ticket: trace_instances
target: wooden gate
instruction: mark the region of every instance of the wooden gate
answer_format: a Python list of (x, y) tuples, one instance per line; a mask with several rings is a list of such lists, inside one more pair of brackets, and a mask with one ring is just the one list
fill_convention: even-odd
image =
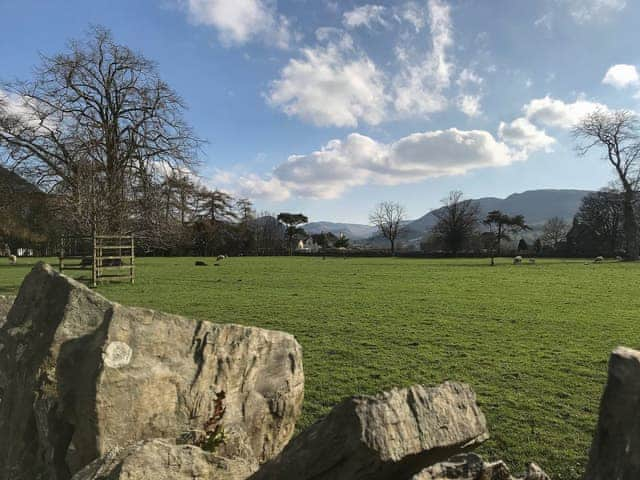
[[(113, 236), (103, 235), (95, 235), (91, 237), (78, 237), (63, 239), (59, 257), (59, 270), (62, 274), (66, 270), (91, 270), (91, 279), (90, 283), (92, 287), (97, 287), (98, 283), (115, 280), (128, 280), (132, 285), (135, 280), (135, 243), (133, 235), (117, 235)], [(76, 263), (69, 263), (69, 261), (76, 261)], [(78, 245), (85, 248), (79, 248)]]

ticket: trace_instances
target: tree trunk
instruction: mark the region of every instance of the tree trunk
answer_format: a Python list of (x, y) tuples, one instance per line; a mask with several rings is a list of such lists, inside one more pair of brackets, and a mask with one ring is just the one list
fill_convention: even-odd
[(634, 203), (634, 192), (630, 185), (625, 188), (623, 203), (625, 240), (626, 248), (626, 256), (627, 260), (635, 261), (639, 259), (638, 230), (633, 203)]
[(392, 258), (395, 254), (395, 240), (391, 239), (390, 240), (391, 254)]

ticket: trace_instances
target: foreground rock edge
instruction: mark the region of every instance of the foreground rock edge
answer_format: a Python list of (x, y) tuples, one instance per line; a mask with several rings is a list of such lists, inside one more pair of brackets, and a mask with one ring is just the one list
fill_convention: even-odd
[(126, 307), (110, 301), (44, 264), (38, 264), (25, 279), (5, 324), (0, 330), (0, 472), (0, 478), (65, 480), (90, 462), (117, 447), (156, 437), (173, 438), (202, 425), (209, 416), (216, 391), (225, 390), (228, 402), (225, 418), (229, 434), (237, 438), (242, 447), (229, 455), (243, 454), (251, 461), (266, 461), (278, 453), (292, 436), (302, 405), (304, 382), (301, 347), (291, 334), (237, 325), (202, 322), (150, 310)]

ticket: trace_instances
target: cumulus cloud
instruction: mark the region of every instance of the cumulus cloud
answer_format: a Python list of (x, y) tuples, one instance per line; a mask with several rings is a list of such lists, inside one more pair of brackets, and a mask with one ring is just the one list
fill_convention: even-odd
[(620, 89), (632, 86), (638, 86), (640, 83), (640, 76), (635, 65), (622, 64), (618, 64), (609, 68), (604, 77), (601, 83), (610, 85)]
[(375, 24), (386, 26), (387, 24), (384, 15), (386, 11), (386, 7), (379, 5), (374, 5), (368, 4), (357, 7), (350, 11), (343, 14), (343, 23), (346, 28), (354, 28), (363, 26), (371, 29)]
[(551, 146), (555, 143), (555, 139), (547, 135), (545, 131), (540, 129), (533, 124), (526, 118), (521, 117), (509, 123), (501, 122), (498, 131), (499, 138), (507, 144), (519, 150), (521, 154), (525, 156), (534, 151), (543, 150), (549, 151)]
[(272, 82), (267, 98), (270, 104), (280, 108), (289, 115), (295, 115), (320, 126), (356, 127), (360, 121), (375, 125), (384, 119), (387, 100), (384, 75), (369, 57), (355, 48), (352, 39), (348, 34), (332, 29), (320, 29), (317, 34), (320, 44), (313, 48), (302, 49), (302, 58), (290, 60), (281, 72), (279, 78)]
[(481, 104), (481, 98), (479, 95), (475, 95), (463, 94), (458, 97), (457, 101), (458, 109), (466, 115), (473, 118), (478, 116), (482, 113)]
[(274, 3), (266, 0), (185, 0), (185, 5), (192, 22), (199, 25), (211, 26), (217, 29), (221, 41), (227, 45), (242, 44), (258, 39), (281, 48), (288, 48), (293, 37), (289, 20), (276, 11)]
[(571, 129), (587, 115), (597, 109), (605, 111), (609, 108), (603, 104), (586, 100), (582, 98), (578, 98), (575, 102), (567, 102), (547, 96), (544, 97), (532, 100), (525, 105), (523, 109), (526, 117), (529, 121), (551, 127), (563, 129)]
[(504, 142), (496, 140), (491, 133), (481, 130), (466, 131), (452, 128), (445, 130), (428, 131), (410, 134), (392, 143), (382, 143), (364, 135), (354, 133), (341, 140), (332, 140), (319, 150), (304, 155), (293, 155), (275, 168), (271, 175), (264, 178), (255, 176), (239, 177), (235, 179), (236, 188), (248, 196), (275, 199), (277, 194), (281, 200), (294, 196), (321, 199), (337, 198), (350, 188), (369, 184), (380, 185), (393, 185), (418, 182), (428, 178), (450, 175), (461, 175), (475, 169), (505, 166), (526, 158), (520, 146), (509, 146)]
[(444, 93), (445, 89), (449, 87), (454, 69), (454, 65), (448, 60), (447, 51), (453, 44), (452, 27), (449, 5), (441, 0), (429, 0), (428, 4), (429, 18), (429, 24), (432, 40), (432, 50), (423, 61), (412, 62), (406, 54), (400, 73), (393, 80), (394, 102), (395, 110), (402, 114), (426, 114), (444, 110), (449, 103)]
[(612, 15), (621, 11), (626, 7), (626, 0), (564, 0), (568, 7), (570, 15), (579, 23), (586, 23), (608, 19)]

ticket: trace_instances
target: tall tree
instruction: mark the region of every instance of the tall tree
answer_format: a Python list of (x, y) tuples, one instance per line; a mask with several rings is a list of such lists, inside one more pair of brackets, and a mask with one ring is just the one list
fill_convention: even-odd
[(209, 221), (214, 226), (219, 223), (236, 220), (237, 216), (234, 206), (234, 198), (228, 193), (217, 189), (211, 190), (204, 188), (200, 192), (201, 200), (200, 205), (201, 209), (201, 216)]
[(286, 235), (288, 248), (290, 256), (293, 252), (293, 241), (299, 236), (305, 235), (304, 229), (300, 228), (299, 225), (308, 223), (308, 218), (300, 212), (296, 214), (292, 213), (283, 212), (278, 215), (277, 220), (286, 227)]
[(261, 212), (257, 217), (254, 224), (256, 243), (256, 253), (259, 255), (271, 255), (280, 254), (285, 251), (285, 227), (276, 219), (275, 215), (269, 212)]
[(574, 219), (571, 229), (567, 234), (567, 242), (570, 250), (573, 254), (590, 256), (597, 255), (614, 255), (621, 248), (624, 241), (624, 231), (623, 226), (624, 208), (623, 193), (614, 190), (607, 189), (591, 193), (584, 197)]
[(567, 234), (570, 227), (569, 223), (563, 219), (556, 216), (546, 221), (543, 227), (543, 233), (542, 238), (546, 243), (551, 245), (555, 251), (558, 247), (559, 243), (565, 240)]
[(640, 152), (640, 124), (636, 115), (628, 111), (607, 111), (599, 109), (588, 115), (574, 128), (574, 135), (583, 142), (578, 147), (579, 153), (583, 155), (596, 148), (604, 149), (605, 153), (604, 157), (614, 169), (617, 175), (623, 191), (623, 216), (624, 234), (626, 250), (625, 255), (628, 260), (638, 260), (640, 253), (640, 248), (638, 236), (638, 224), (635, 213), (636, 188), (638, 180)]
[(459, 252), (472, 237), (478, 223), (479, 208), (469, 200), (463, 200), (463, 193), (460, 191), (452, 191), (447, 198), (442, 201), (444, 207), (434, 212), (438, 222), (433, 226), (433, 232), (439, 236), (446, 250), (455, 255)]
[[(108, 30), (96, 26), (83, 41), (74, 41), (69, 44), (69, 51), (49, 57), (44, 56), (32, 80), (3, 84), (2, 89), (8, 94), (0, 104), (0, 146), (9, 153), (11, 166), (68, 199), (74, 215), (88, 217), (81, 224), (102, 231), (122, 232), (128, 228), (132, 194), (144, 175), (154, 174), (160, 176), (170, 170), (193, 167), (199, 142), (183, 118), (184, 105), (181, 99), (159, 76), (154, 63), (124, 46), (116, 43)], [(96, 212), (104, 212), (103, 218)]]
[(235, 207), (236, 209), (236, 215), (238, 219), (238, 223), (237, 227), (238, 231), (238, 240), (240, 252), (244, 253), (254, 251), (256, 242), (255, 233), (255, 213), (253, 203), (247, 198), (241, 198), (236, 201)]
[(396, 241), (401, 230), (402, 221), (406, 218), (406, 210), (399, 202), (386, 201), (378, 204), (369, 216), (369, 221), (378, 229), (379, 233), (385, 237), (390, 243), (391, 256), (395, 255), (395, 247)]
[(529, 229), (525, 222), (523, 215), (510, 216), (498, 210), (495, 210), (488, 213), (483, 222), (488, 228), (489, 241), (491, 258), (491, 266), (495, 266), (495, 255), (500, 256), (501, 252), (501, 242), (504, 240), (510, 240), (513, 233)]

